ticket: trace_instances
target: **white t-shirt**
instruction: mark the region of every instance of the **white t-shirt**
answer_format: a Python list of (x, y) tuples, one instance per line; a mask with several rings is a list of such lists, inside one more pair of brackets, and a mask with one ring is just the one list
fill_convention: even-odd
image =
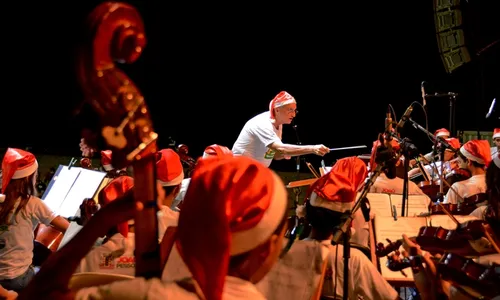
[[(57, 216), (40, 198), (32, 196), (27, 203), (24, 209), (19, 212), (15, 217), (11, 213), (11, 224), (0, 224), (0, 280), (16, 278), (24, 273), (32, 263), (33, 253), (33, 249), (34, 231), (39, 223), (49, 226), (53, 219)], [(18, 206), (20, 200), (18, 199), (14, 207), (14, 211)]]
[(86, 272), (95, 272), (134, 276), (135, 276), (135, 258), (134, 254), (135, 246), (135, 238), (134, 233), (128, 233), (128, 237), (126, 239), (122, 234), (118, 233), (111, 237), (108, 241), (100, 246), (93, 248), (81, 261), (75, 273)]
[[(99, 299), (103, 300), (107, 299), (128, 300), (137, 299), (162, 300), (166, 299), (193, 300), (199, 300), (198, 296), (185, 290), (175, 283), (171, 282), (164, 282), (157, 278), (147, 280), (141, 277), (128, 280), (118, 281), (102, 286), (79, 289), (74, 300), (95, 299)], [(242, 299), (257, 300), (265, 300), (265, 298), (252, 283), (235, 277), (226, 276), (223, 290), (222, 299), (227, 300), (238, 300)]]
[(274, 125), (270, 116), (270, 112), (266, 111), (253, 117), (245, 124), (233, 146), (232, 151), (235, 156), (248, 156), (253, 158), (268, 167), (271, 163), (275, 155), (275, 151), (268, 148), (268, 146), (275, 142), (281, 142), (282, 132), (282, 126), (281, 124), (277, 130)]
[[(382, 172), (375, 180), (374, 184), (370, 188), (369, 193), (378, 193), (399, 194), (403, 194), (404, 179), (397, 177), (390, 179)], [(419, 188), (415, 182), (408, 181), (408, 195), (425, 195), (425, 193)]]
[[(385, 280), (367, 256), (357, 249), (351, 247), (349, 262), (348, 287), (349, 286), (348, 299), (357, 299), (361, 297), (364, 299), (395, 299), (398, 295), (397, 291)], [(322, 241), (323, 245), (327, 246), (329, 251), (325, 251), (323, 256), (326, 260), (327, 256), (330, 260), (325, 276), (325, 280), (323, 286), (322, 296), (337, 297), (342, 298), (345, 291), (343, 291), (344, 272), (343, 245), (332, 246), (330, 240)]]
[(183, 200), (188, 189), (191, 178), (186, 178), (182, 180), (180, 190), (178, 195), (177, 195), (172, 203), (171, 208), (173, 210), (175, 210)]
[(166, 229), (170, 226), (178, 226), (179, 212), (174, 211), (168, 207), (162, 205), (161, 209), (157, 212), (159, 241), (161, 241), (165, 233)]
[[(486, 193), (486, 181), (485, 174), (480, 174), (472, 176), (468, 179), (454, 183), (448, 191), (443, 202), (446, 203), (457, 204), (463, 200), (459, 197), (465, 198), (481, 193)], [(457, 192), (459, 196), (453, 191), (454, 190)]]

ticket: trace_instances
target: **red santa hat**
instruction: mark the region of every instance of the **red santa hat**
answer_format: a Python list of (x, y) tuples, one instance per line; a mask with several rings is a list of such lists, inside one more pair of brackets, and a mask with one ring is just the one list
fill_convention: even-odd
[(32, 153), (20, 149), (12, 148), (8, 148), (4, 156), (2, 163), (2, 193), (4, 193), (9, 183), (13, 179), (18, 179), (30, 176), (37, 171), (38, 167), (38, 163), (35, 157)]
[(253, 159), (243, 156), (225, 158), (220, 160), (200, 160), (193, 173), (189, 188), (184, 199), (178, 225), (178, 237), (176, 244), (183, 259), (207, 299), (216, 300), (221, 299), (225, 280), (231, 256), (242, 254), (254, 249), (268, 240), (276, 230), (285, 217), (287, 205), (287, 192), (281, 179), (272, 171)]
[[(134, 181), (132, 177), (128, 176), (122, 176), (115, 178), (111, 181), (99, 192), (98, 197), (98, 201), (101, 206), (102, 207), (119, 198), (126, 194), (134, 185)], [(125, 237), (129, 236), (128, 235), (128, 222), (124, 222), (117, 225), (118, 232)]]
[(204, 158), (214, 156), (218, 157), (233, 156), (233, 155), (232, 151), (228, 148), (227, 147), (215, 144), (208, 146), (204, 151), (202, 158)]
[(157, 179), (159, 183), (163, 186), (174, 186), (180, 184), (184, 178), (184, 174), (182, 164), (179, 156), (174, 150), (170, 149), (164, 149), (157, 152), (157, 161), (156, 165), (157, 171)]
[(497, 167), (500, 168), (500, 152), (498, 153), (496, 153), (498, 154), (494, 156), (492, 160)]
[(112, 151), (110, 150), (102, 150), (101, 153), (101, 164), (105, 171), (110, 171), (114, 169), (111, 163), (112, 161)]
[[(453, 148), (458, 150), (461, 146), (460, 141), (456, 138), (446, 138), (445, 140), (452, 148), (453, 146)], [(446, 149), (447, 151), (451, 151), (450, 149)]]
[(460, 152), (468, 159), (487, 166), (491, 160), (491, 154), (490, 145), (487, 140), (472, 140), (467, 142), (460, 148)]
[(282, 91), (276, 95), (269, 105), (269, 109), (271, 114), (271, 118), (275, 119), (275, 114), (274, 109), (277, 108), (293, 103), (297, 103), (296, 102), (295, 98), (285, 91)]
[(445, 128), (441, 128), (441, 129), (436, 130), (434, 134), (437, 137), (448, 137), (450, 136), (450, 132), (446, 129)]
[(348, 210), (351, 210), (355, 202), (358, 189), (363, 183), (367, 175), (367, 169), (365, 163), (360, 159), (356, 157), (346, 157), (337, 161), (330, 172), (319, 178), (316, 182), (312, 184), (308, 190), (309, 197), (308, 197), (310, 205), (316, 207), (322, 207), (334, 211), (343, 213)]
[(493, 139), (498, 138), (500, 138), (500, 128), (495, 128), (493, 133), (493, 137), (492, 137)]

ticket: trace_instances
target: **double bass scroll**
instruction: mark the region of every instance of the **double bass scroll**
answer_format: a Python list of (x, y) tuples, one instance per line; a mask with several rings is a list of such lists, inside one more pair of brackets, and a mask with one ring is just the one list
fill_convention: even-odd
[(134, 198), (143, 209), (136, 212), (135, 220), (136, 234), (136, 276), (148, 278), (161, 276), (161, 270), (158, 240), (157, 210), (156, 199), (155, 154), (157, 150), (156, 142), (158, 135), (154, 132), (148, 108), (140, 91), (129, 77), (115, 65), (115, 62), (126, 63), (133, 63), (139, 58), (146, 44), (144, 25), (141, 17), (135, 8), (127, 4), (115, 2), (105, 2), (96, 7), (89, 17), (89, 41), (81, 50), (78, 68), (80, 84), (86, 95), (86, 99), (100, 117), (101, 123), (101, 135), (113, 154), (112, 165), (119, 169), (132, 165), (134, 172)]

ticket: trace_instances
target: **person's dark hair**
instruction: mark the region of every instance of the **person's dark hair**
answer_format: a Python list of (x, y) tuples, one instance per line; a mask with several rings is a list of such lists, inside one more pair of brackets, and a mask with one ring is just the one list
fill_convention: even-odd
[(342, 218), (343, 214), (339, 212), (333, 211), (329, 209), (321, 207), (313, 207), (308, 200), (306, 203), (306, 218), (313, 228), (318, 231), (324, 233), (332, 233), (336, 227), (342, 223)]

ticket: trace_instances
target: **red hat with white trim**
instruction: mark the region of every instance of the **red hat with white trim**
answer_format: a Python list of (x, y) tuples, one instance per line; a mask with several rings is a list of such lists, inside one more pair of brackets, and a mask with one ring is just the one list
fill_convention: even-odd
[(445, 128), (441, 128), (441, 129), (436, 130), (434, 134), (437, 137), (448, 137), (450, 136), (450, 132)]
[(490, 145), (487, 140), (470, 140), (463, 145), (460, 149), (460, 152), (468, 159), (487, 166), (491, 160), (491, 154)]
[(493, 139), (498, 138), (500, 138), (500, 128), (495, 128), (494, 131), (492, 139), (493, 137)]
[(282, 91), (276, 95), (269, 105), (270, 115), (271, 113), (271, 118), (275, 119), (275, 114), (274, 109), (277, 108), (293, 103), (297, 103), (296, 102), (295, 98), (285, 91)]
[(342, 213), (351, 209), (355, 202), (358, 189), (363, 183), (367, 175), (367, 169), (365, 163), (357, 157), (347, 157), (338, 160), (333, 167), (331, 171), (321, 177), (311, 185), (308, 191), (310, 205), (316, 207), (322, 207), (334, 211)]
[(163, 149), (157, 152), (157, 161), (156, 165), (157, 171), (157, 181), (163, 186), (174, 186), (180, 184), (184, 178), (184, 174), (182, 164), (179, 156), (174, 150), (170, 149)]
[(182, 211), (179, 217), (176, 245), (184, 261), (207, 299), (221, 299), (229, 264), (230, 257), (248, 252), (269, 240), (278, 227), (284, 221), (287, 205), (287, 192), (281, 179), (271, 170), (253, 159), (243, 156), (238, 156), (215, 160), (200, 160), (193, 173), (190, 184), (183, 202)]
[(20, 149), (14, 148), (8, 148), (3, 159), (2, 164), (2, 193), (4, 193), (9, 183), (13, 179), (19, 179), (30, 176), (37, 171), (38, 167), (38, 163), (35, 157), (32, 153)]
[[(134, 185), (134, 181), (132, 177), (128, 176), (122, 176), (115, 178), (111, 181), (99, 192), (98, 197), (98, 201), (101, 206), (102, 207), (119, 198), (126, 194)], [(128, 226), (129, 222), (123, 222), (119, 224), (118, 223), (117, 228), (119, 233), (126, 237), (128, 236)]]
[(101, 164), (105, 171), (110, 171), (114, 169), (114, 168), (111, 163), (112, 161), (112, 151), (110, 150), (102, 150), (101, 153)]
[(229, 156), (233, 156), (233, 155), (232, 151), (228, 148), (224, 146), (223, 146), (215, 144), (208, 146), (204, 151), (202, 158), (205, 158), (215, 156), (221, 158), (219, 157)]

